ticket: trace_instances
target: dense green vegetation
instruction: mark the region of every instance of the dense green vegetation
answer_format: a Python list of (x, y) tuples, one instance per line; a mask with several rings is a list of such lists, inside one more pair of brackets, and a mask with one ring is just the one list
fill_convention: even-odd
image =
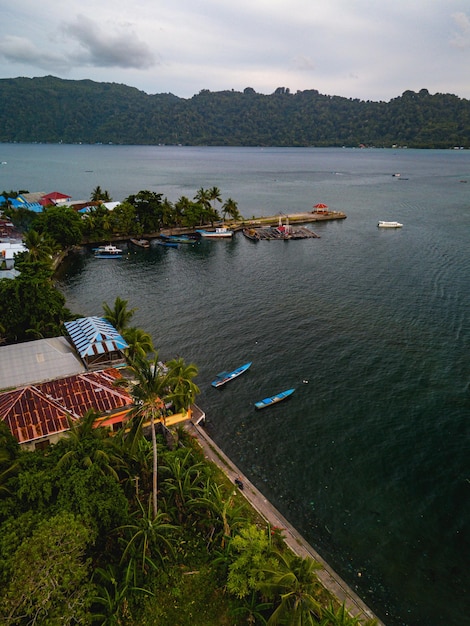
[(48, 76), (34, 79), (22, 78), (0, 80), (0, 142), (88, 143), (255, 146), (365, 146), (388, 147), (393, 145), (424, 148), (470, 147), (470, 101), (451, 94), (431, 94), (425, 89), (415, 92), (409, 90), (388, 102), (375, 102), (320, 94), (316, 89), (290, 93), (289, 89), (280, 87), (271, 95), (259, 94), (249, 87), (242, 92), (230, 90), (218, 92), (203, 91), (187, 100), (171, 94), (149, 95), (132, 87), (111, 83), (96, 83), (90, 80), (70, 81)]
[[(150, 361), (146, 356), (130, 357), (122, 384), (127, 387), (134, 402), (127, 422), (117, 434), (95, 424), (99, 415), (91, 409), (79, 420), (71, 422), (68, 436), (52, 446), (33, 452), (22, 451), (4, 423), (0, 421), (0, 622), (10, 625), (75, 625), (236, 626), (244, 624), (318, 624), (322, 626), (351, 626), (361, 622), (350, 616), (319, 583), (316, 573), (320, 566), (311, 559), (297, 557), (286, 548), (280, 530), (268, 527), (250, 508), (239, 490), (214, 466), (206, 462), (197, 442), (183, 429), (170, 431), (164, 422), (171, 409), (178, 411), (192, 404), (199, 390), (193, 381), (198, 369), (179, 358), (160, 365), (156, 353)], [(128, 331), (134, 310), (127, 308), (127, 301), (116, 298), (113, 308), (104, 302), (105, 315), (122, 333)]]

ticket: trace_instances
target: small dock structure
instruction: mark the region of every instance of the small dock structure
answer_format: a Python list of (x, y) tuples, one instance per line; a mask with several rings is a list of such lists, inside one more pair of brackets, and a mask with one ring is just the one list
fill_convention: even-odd
[(288, 216), (286, 216), (286, 224), (282, 224), (282, 218), (280, 215), (279, 220), (279, 224), (276, 226), (271, 226), (261, 227), (254, 229), (259, 240), (289, 240), (296, 239), (317, 238), (321, 237), (319, 235), (307, 227), (300, 225), (293, 226), (289, 224)]

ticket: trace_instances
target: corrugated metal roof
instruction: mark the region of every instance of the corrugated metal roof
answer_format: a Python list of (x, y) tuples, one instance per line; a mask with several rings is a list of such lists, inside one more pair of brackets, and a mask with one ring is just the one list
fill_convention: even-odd
[(0, 389), (15, 388), (29, 384), (84, 372), (86, 368), (67, 339), (63, 337), (56, 337), (0, 347)]
[(107, 414), (132, 405), (132, 399), (123, 388), (116, 388), (112, 383), (121, 376), (114, 368), (102, 371), (90, 372), (29, 386), (0, 394), (0, 419), (4, 421), (20, 443), (26, 443), (39, 438), (48, 437), (66, 431), (69, 427), (67, 416), (73, 419), (83, 416), (87, 410), (92, 408), (101, 414)]
[(79, 354), (83, 358), (116, 351), (122, 351), (129, 347), (123, 338), (113, 326), (104, 318), (95, 317), (80, 318), (80, 319), (65, 323), (65, 326)]

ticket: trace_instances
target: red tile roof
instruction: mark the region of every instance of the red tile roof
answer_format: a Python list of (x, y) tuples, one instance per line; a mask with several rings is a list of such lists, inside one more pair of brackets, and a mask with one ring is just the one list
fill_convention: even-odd
[(76, 420), (91, 408), (102, 414), (107, 414), (132, 405), (131, 397), (121, 388), (114, 387), (113, 381), (122, 376), (114, 368), (102, 371), (89, 372), (22, 388), (0, 394), (0, 419), (4, 421), (21, 444), (63, 432), (69, 429), (67, 415)]

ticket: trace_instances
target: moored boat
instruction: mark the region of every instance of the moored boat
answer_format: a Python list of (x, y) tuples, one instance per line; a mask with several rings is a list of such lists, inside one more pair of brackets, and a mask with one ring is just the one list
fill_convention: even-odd
[(111, 244), (107, 244), (109, 245), (100, 246), (94, 249), (94, 256), (97, 258), (122, 258), (122, 250)]
[(292, 388), (274, 395), (275, 396), (268, 397), (260, 401), (255, 403), (256, 409), (261, 409), (270, 406), (279, 402), (287, 398), (293, 394), (296, 389)]
[(233, 237), (234, 231), (225, 227), (218, 227), (213, 230), (209, 230), (211, 231), (200, 229), (195, 232), (199, 233), (203, 238), (228, 238)]
[(189, 244), (193, 245), (199, 242), (200, 236), (198, 235), (190, 234), (172, 235), (160, 234), (160, 238), (162, 241), (179, 244)]
[(242, 231), (244, 236), (252, 241), (257, 242), (260, 240), (260, 236), (256, 229), (252, 228), (246, 228)]
[(165, 247), (178, 248), (179, 246), (180, 245), (176, 242), (172, 241), (160, 240), (156, 240), (156, 244)]
[(146, 239), (139, 239), (131, 238), (130, 241), (132, 244), (138, 247), (145, 248), (149, 248), (150, 246), (150, 242)]
[(377, 226), (380, 228), (400, 228), (404, 225), (403, 224), (396, 221), (379, 221)]
[(239, 376), (243, 373), (248, 370), (252, 363), (253, 362), (249, 362), (241, 366), (230, 372), (225, 371), (218, 374), (211, 384), (212, 386), (217, 388)]

